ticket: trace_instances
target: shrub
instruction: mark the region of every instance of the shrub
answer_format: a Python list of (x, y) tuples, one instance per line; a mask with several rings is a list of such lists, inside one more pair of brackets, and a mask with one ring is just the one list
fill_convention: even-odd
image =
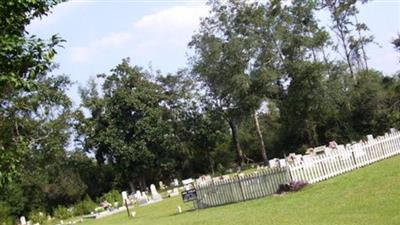
[(12, 216), (10, 214), (10, 210), (11, 212), (10, 206), (3, 202), (0, 202), (0, 225), (12, 225), (14, 224), (14, 220)]
[(36, 211), (31, 211), (29, 214), (28, 219), (32, 221), (34, 223), (32, 224), (38, 223), (42, 225), (46, 224), (47, 220), (47, 214), (43, 212), (39, 211), (34, 210)]
[(114, 202), (118, 202), (118, 205), (121, 206), (123, 202), (122, 195), (118, 192), (120, 191), (115, 190), (111, 190), (111, 191), (102, 195), (101, 200), (102, 201), (106, 201), (113, 205), (114, 207)]
[(59, 219), (67, 219), (73, 216), (73, 211), (69, 209), (66, 207), (62, 206), (58, 206), (54, 211), (54, 217), (55, 217)]
[(287, 184), (281, 184), (277, 192), (279, 194), (285, 192), (294, 192), (298, 191), (303, 188), (303, 187), (307, 185), (307, 182), (303, 181), (293, 181)]
[(308, 184), (306, 183), (308, 182), (302, 181), (298, 181), (294, 182), (291, 182), (290, 185), (290, 191), (291, 191), (295, 192), (300, 190), (301, 189)]
[(75, 215), (82, 215), (89, 214), (97, 207), (96, 203), (94, 203), (88, 195), (86, 195), (83, 201), (80, 202), (75, 205), (74, 210)]

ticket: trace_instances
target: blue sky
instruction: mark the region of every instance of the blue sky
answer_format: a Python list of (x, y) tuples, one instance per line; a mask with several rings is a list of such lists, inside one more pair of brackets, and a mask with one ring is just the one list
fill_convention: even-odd
[[(69, 75), (71, 79), (76, 82), (69, 92), (76, 106), (80, 103), (76, 87), (84, 85), (89, 78), (101, 73), (106, 73), (120, 62), (122, 58), (131, 57), (131, 63), (146, 68), (150, 66), (155, 70), (159, 69), (163, 72), (173, 72), (186, 66), (189, 52), (187, 45), (193, 33), (198, 27), (200, 18), (208, 15), (208, 9), (205, 5), (206, 1), (199, 0), (71, 0), (55, 7), (52, 14), (39, 20), (35, 20), (28, 28), (29, 32), (43, 38), (47, 38), (57, 33), (67, 41), (59, 51), (55, 61), (61, 66), (55, 73)], [(368, 47), (369, 65), (387, 74), (391, 74), (400, 69), (398, 62), (399, 55), (389, 43), (400, 31), (400, 0), (376, 0), (360, 7), (359, 21), (366, 22), (380, 47), (375, 45)], [(326, 16), (320, 15), (321, 23), (327, 24)]]

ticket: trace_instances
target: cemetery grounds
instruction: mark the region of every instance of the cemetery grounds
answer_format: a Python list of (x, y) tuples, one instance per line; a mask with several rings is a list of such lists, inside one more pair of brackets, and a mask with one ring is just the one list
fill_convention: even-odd
[[(326, 181), (311, 185), (298, 192), (272, 196), (240, 203), (199, 210), (193, 210), (192, 203), (184, 203), (180, 197), (169, 198), (158, 203), (141, 207), (135, 206), (132, 210), (136, 212), (135, 218), (128, 218), (127, 213), (124, 212), (100, 219), (86, 221), (80, 224), (87, 225), (142, 225), (146, 224), (163, 225), (223, 225), (244, 224), (248, 225), (257, 224), (280, 225), (376, 225), (400, 225), (400, 156), (396, 156)], [(183, 212), (178, 215), (177, 210), (178, 205), (182, 207)]]

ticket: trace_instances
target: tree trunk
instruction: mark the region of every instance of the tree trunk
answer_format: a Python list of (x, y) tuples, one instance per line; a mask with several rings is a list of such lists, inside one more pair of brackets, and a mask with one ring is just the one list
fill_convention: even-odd
[(131, 193), (135, 193), (136, 190), (135, 189), (134, 183), (131, 181), (129, 181), (129, 185), (131, 190)]
[[(362, 40), (362, 38), (361, 31), (358, 29), (357, 29), (360, 42), (361, 41), (361, 48), (363, 54), (363, 58), (365, 67), (365, 69), (368, 73), (368, 58), (366, 54), (366, 52), (364, 46), (365, 44)], [(357, 16), (355, 15), (356, 24), (359, 24)]]
[(237, 125), (233, 119), (231, 119), (230, 118), (229, 123), (232, 133), (232, 140), (237, 152), (238, 156), (239, 164), (240, 166), (244, 166), (245, 162), (244, 161), (244, 157), (243, 152), (241, 148), (238, 136), (238, 132)]
[(256, 129), (257, 137), (258, 137), (259, 145), (263, 160), (265, 166), (266, 165), (268, 164), (268, 161), (265, 146), (262, 133), (260, 127), (257, 113), (255, 110), (253, 116), (254, 120)]

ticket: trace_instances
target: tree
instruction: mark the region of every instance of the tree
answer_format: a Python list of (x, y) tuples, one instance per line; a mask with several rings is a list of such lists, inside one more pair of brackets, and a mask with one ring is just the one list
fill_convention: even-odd
[(392, 43), (395, 49), (400, 52), (400, 35), (399, 33), (398, 37), (393, 40)]
[(267, 163), (267, 157), (264, 143), (256, 112), (264, 98), (264, 91), (269, 88), (270, 80), (273, 79), (273, 75), (255, 63), (260, 53), (260, 33), (264, 20), (264, 10), (261, 5), (254, 3), (250, 4), (243, 2), (231, 0), (225, 4), (219, 1), (211, 1), (212, 10), (210, 16), (202, 20), (200, 30), (193, 38), (189, 46), (195, 49), (196, 54), (192, 60), (193, 66), (192, 71), (206, 86), (213, 105), (216, 109), (220, 110), (231, 128), (232, 140), (238, 155), (238, 160), (240, 165), (244, 164), (245, 156), (241, 147), (238, 135), (238, 125), (243, 116), (253, 116), (261, 152), (263, 157), (263, 161)]
[[(85, 122), (85, 150), (94, 152), (99, 163), (105, 162), (114, 165), (127, 182), (132, 180), (143, 189), (146, 187), (146, 182), (165, 175), (175, 168), (174, 156), (176, 152), (169, 142), (172, 135), (172, 128), (165, 118), (167, 110), (161, 105), (166, 98), (163, 94), (162, 88), (153, 81), (151, 81), (149, 76), (138, 67), (129, 66), (129, 60), (125, 59), (111, 71), (111, 75), (100, 75), (104, 80), (102, 87), (103, 96), (99, 96), (93, 87), (82, 91), (83, 105), (90, 111), (91, 115)], [(89, 97), (84, 95), (88, 93)]]
[[(358, 10), (356, 5), (358, 1), (356, 0), (322, 0), (318, 2), (322, 8), (327, 8), (331, 16), (332, 24), (331, 29), (334, 31), (343, 50), (344, 57), (347, 63), (351, 76), (354, 76), (356, 72), (354, 66), (354, 62), (362, 69), (368, 70), (367, 55), (366, 56), (365, 46), (373, 41), (373, 36), (367, 36), (363, 35), (363, 32), (368, 31), (367, 25), (359, 22), (357, 18)], [(361, 0), (360, 2), (364, 3), (368, 2), (368, 0)]]
[(13, 158), (13, 163), (18, 163), (18, 176), (14, 176), (12, 182), (7, 182), (1, 189), (2, 197), (0, 201), (7, 202), (11, 207), (13, 216), (17, 216), (36, 208), (48, 209), (61, 203), (71, 203), (79, 200), (86, 188), (79, 176), (67, 165), (68, 157), (66, 151), (70, 136), (70, 128), (72, 120), (71, 102), (65, 91), (71, 83), (66, 76), (43, 76), (35, 78), (37, 88), (29, 92), (22, 90), (11, 92), (4, 95), (2, 100), (7, 103), (4, 108), (0, 108), (0, 115), (1, 121), (0, 130), (4, 131), (9, 129), (13, 132), (2, 132), (2, 145), (9, 150), (13, 149), (21, 155), (17, 158)]
[(0, 28), (0, 66), (0, 86), (3, 93), (15, 88), (24, 88), (28, 90), (33, 88), (35, 78), (44, 74), (51, 68), (53, 58), (56, 53), (55, 48), (62, 41), (57, 35), (53, 35), (48, 42), (29, 34), (26, 30), (26, 26), (34, 19), (47, 15), (51, 8), (63, 0), (42, 0), (38, 1), (30, 0), (23, 1), (5, 1), (0, 4), (1, 17)]
[[(1, 1), (0, 6), (0, 107), (6, 111), (13, 103), (8, 99), (10, 95), (15, 95), (16, 92), (23, 96), (20, 90), (26, 91), (25, 93), (35, 90), (38, 80), (49, 72), (53, 65), (52, 59), (56, 53), (55, 49), (62, 40), (57, 36), (52, 36), (48, 42), (27, 33), (26, 26), (34, 19), (46, 15), (53, 6), (61, 2), (56, 0), (42, 0), (38, 1), (28, 0), (23, 1)], [(0, 156), (0, 188), (7, 183), (12, 181), (18, 173), (19, 164), (25, 151), (23, 147), (27, 144), (19, 132), (18, 124), (18, 120), (13, 118), (18, 114), (3, 115), (0, 120), (4, 122), (1, 127), (0, 134), (1, 135), (0, 148), (2, 152)], [(8, 121), (14, 121), (13, 125)]]

